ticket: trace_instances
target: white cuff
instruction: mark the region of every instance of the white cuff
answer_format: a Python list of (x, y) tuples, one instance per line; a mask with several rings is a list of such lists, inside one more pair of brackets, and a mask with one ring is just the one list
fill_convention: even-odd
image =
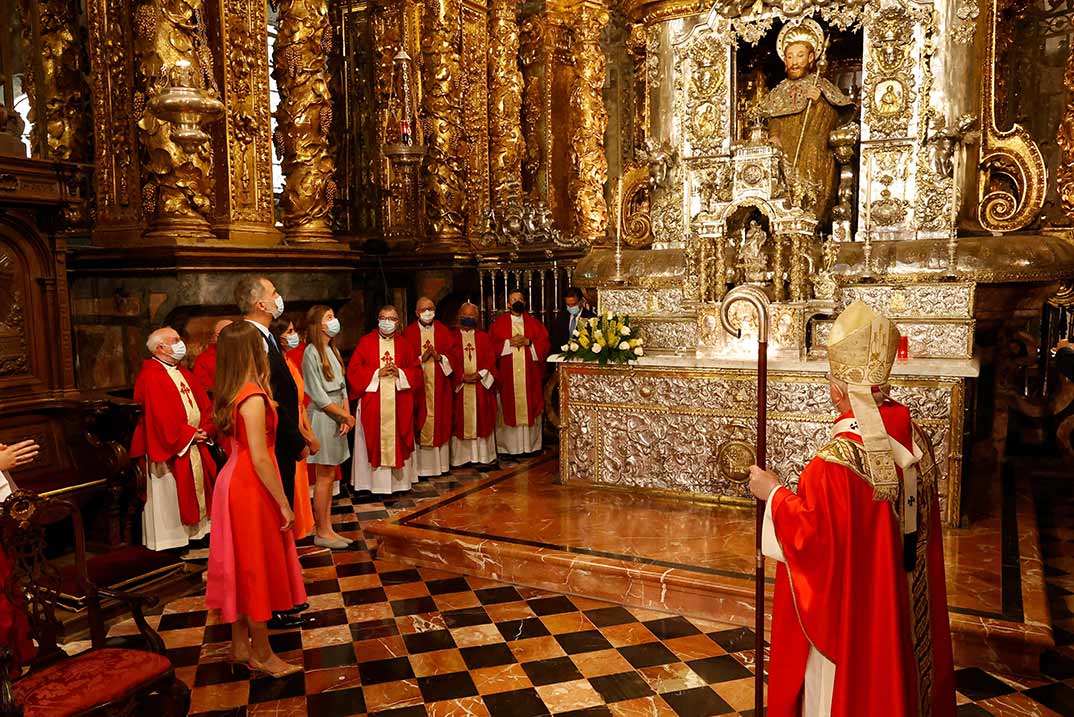
[(784, 555), (776, 535), (774, 524), (771, 513), (773, 500), (772, 500), (776, 492), (784, 488), (781, 486), (773, 490), (766, 502), (762, 528), (762, 552), (765, 556), (781, 562), (786, 562)]
[(440, 361), (441, 368), (445, 376), (450, 376), (453, 372), (450, 362), (447, 356), (442, 354)]
[(532, 358), (534, 362), (538, 362), (538, 356), (536, 352), (535, 348), (532, 343), (531, 343), (529, 347)]
[(367, 387), (365, 389), (365, 393), (371, 393), (376, 392), (379, 388), (380, 379), (379, 370), (373, 373), (371, 380)]
[(502, 352), (501, 351), (501, 356), (507, 356), (511, 354), (512, 348), (511, 343), (510, 345), (510, 340), (505, 340)]
[(190, 440), (186, 446), (177, 455), (177, 457), (182, 457), (187, 454), (194, 442), (194, 436), (192, 436)]
[(490, 373), (487, 369), (482, 369), (478, 371), (478, 374), (481, 378), (481, 382), (487, 390), (491, 388), (495, 381), (494, 377)]
[(396, 386), (396, 391), (403, 390), (409, 390), (411, 387), (406, 376), (405, 372), (397, 369)]

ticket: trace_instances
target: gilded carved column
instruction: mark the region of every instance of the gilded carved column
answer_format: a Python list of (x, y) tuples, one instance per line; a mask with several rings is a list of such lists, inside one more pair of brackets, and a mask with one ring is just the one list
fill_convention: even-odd
[(527, 18), (521, 26), (520, 57), (522, 62), (524, 83), (521, 114), (523, 137), (522, 174), (523, 188), (528, 198), (548, 200), (548, 163), (545, 157), (549, 150), (550, 140), (546, 143), (546, 96), (550, 101), (551, 93), (547, 91), (546, 70), (551, 64), (551, 49), (545, 39), (547, 23), (542, 15), (534, 15)]
[(1072, 48), (1067, 60), (1064, 76), (1064, 85), (1067, 91), (1067, 105), (1057, 131), (1057, 143), (1061, 153), (1056, 172), (1056, 189), (1064, 214), (1074, 221), (1074, 93), (1074, 48)]
[(458, 85), (461, 67), (457, 43), (459, 38), (458, 8), (453, 5), (453, 0), (430, 0), (425, 9), (424, 35), (422, 40), (423, 70), (423, 115), (426, 131), (425, 188), (429, 238), (435, 242), (456, 242), (462, 235), (465, 222), (465, 190), (463, 168), (460, 156), (460, 145), (462, 137), (461, 114), (461, 89)]
[(608, 119), (603, 98), (606, 70), (605, 56), (600, 43), (602, 30), (609, 17), (607, 11), (602, 8), (583, 5), (578, 12), (574, 26), (574, 41), (572, 51), (575, 67), (575, 79), (571, 89), (570, 100), (572, 131), (570, 143), (571, 170), (569, 188), (573, 210), (572, 233), (587, 243), (597, 243), (605, 237), (608, 212), (604, 197), (604, 187), (607, 180), (608, 167), (604, 146), (604, 140)]
[(255, 243), (277, 243), (281, 237), (275, 225), (272, 179), (272, 160), (266, 34), (267, 16), (265, 3), (258, 0), (213, 0), (212, 10), (208, 12), (214, 40), (216, 81), (226, 108), (223, 121), (214, 123), (211, 134), (214, 163), (215, 204), (212, 229), (218, 238)]
[(517, 0), (491, 0), (489, 11), (489, 54), (488, 65), (489, 87), (489, 132), (491, 183), (491, 192), (494, 205), (521, 199), (522, 175), (522, 159), (525, 148), (523, 141), (521, 123), (522, 95), (522, 74), (518, 68), (519, 45), (519, 27), (517, 21)]
[(486, 0), (460, 0), (461, 45), (459, 49), (460, 71), (461, 120), (462, 126), (459, 148), (463, 163), (465, 234), (471, 241), (483, 234), (485, 227), (484, 215), (491, 196), (490, 167), (490, 56), (497, 48), (489, 42), (490, 20)]
[(100, 245), (134, 244), (140, 241), (143, 220), (136, 117), (134, 113), (134, 81), (136, 60), (134, 50), (133, 9), (131, 0), (87, 0), (86, 5), (93, 125), (95, 225), (93, 231), (93, 242)]
[(280, 200), (284, 230), (288, 241), (332, 241), (330, 218), (336, 195), (334, 159), (329, 149), (329, 134), (332, 118), (332, 108), (329, 86), (328, 58), (331, 52), (332, 31), (328, 18), (327, 0), (282, 0), (279, 6), (279, 28), (274, 51), (275, 76), (281, 99), (276, 112), (277, 126), (275, 140), (280, 148), (286, 184)]
[(26, 72), (23, 79), (23, 87), (31, 99), (30, 120), (32, 124), (31, 153), (33, 157), (68, 161), (91, 162), (92, 158), (87, 112), (87, 89), (84, 77), (86, 70), (78, 27), (77, 4), (63, 0), (20, 0), (19, 8), (22, 19), (22, 33)]
[(211, 69), (205, 66), (199, 52), (199, 25), (202, 20), (202, 0), (146, 0), (138, 6), (135, 16), (136, 36), (135, 40), (140, 84), (134, 99), (134, 110), (137, 117), (143, 160), (142, 204), (149, 226), (145, 238), (170, 243), (190, 243), (213, 238), (208, 220), (212, 206), (211, 149), (207, 142), (188, 151), (172, 140), (170, 124), (157, 118), (148, 108), (149, 100), (165, 86), (170, 72), (182, 61), (188, 62), (194, 76), (206, 78)]

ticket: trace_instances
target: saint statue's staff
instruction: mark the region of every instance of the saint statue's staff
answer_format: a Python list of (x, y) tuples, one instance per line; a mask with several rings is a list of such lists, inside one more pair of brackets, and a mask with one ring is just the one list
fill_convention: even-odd
[[(808, 124), (809, 116), (814, 100), (809, 98), (804, 112), (803, 119), (797, 142), (793, 160), (792, 167), (796, 170), (806, 129)], [(812, 87), (817, 89), (819, 82), (820, 76), (824, 73), (827, 65), (827, 52), (829, 43), (829, 39), (825, 38), (820, 58), (815, 69)]]
[[(725, 295), (720, 308), (720, 317), (723, 328), (737, 338), (742, 338), (742, 329), (733, 325), (730, 310), (735, 303), (744, 302), (753, 306), (758, 318), (757, 417), (756, 466), (766, 469), (767, 373), (767, 349), (769, 322), (768, 309), (769, 299), (762, 289), (752, 285), (743, 285), (734, 288)], [(762, 528), (765, 509), (765, 503), (757, 499), (755, 509), (755, 587), (756, 591), (755, 634), (755, 715), (764, 715), (764, 664), (765, 581), (764, 558), (762, 551)]]

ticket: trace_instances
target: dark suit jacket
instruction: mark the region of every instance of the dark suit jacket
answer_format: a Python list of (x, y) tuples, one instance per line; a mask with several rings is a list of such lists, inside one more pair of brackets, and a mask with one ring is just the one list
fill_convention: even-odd
[[(561, 346), (567, 343), (570, 337), (569, 331), (571, 315), (565, 310), (561, 310), (548, 328), (551, 346), (551, 350), (552, 354), (561, 352)], [(589, 309), (583, 308), (578, 320), (594, 317), (595, 313)]]
[(275, 452), (284, 489), (290, 503), (294, 502), (294, 484), (296, 465), (306, 444), (298, 428), (298, 397), (296, 384), (282, 354), (274, 341), (268, 339), (268, 355), (270, 370), (270, 382), (274, 399), (277, 403), (277, 426)]
[(1069, 380), (1074, 381), (1074, 349), (1065, 347), (1058, 350), (1055, 355), (1055, 363), (1058, 370)]

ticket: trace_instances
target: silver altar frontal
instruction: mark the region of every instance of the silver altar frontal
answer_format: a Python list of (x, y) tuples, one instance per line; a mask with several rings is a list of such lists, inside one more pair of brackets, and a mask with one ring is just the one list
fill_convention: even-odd
[[(1015, 230), (1031, 193), (1006, 193), (1001, 203), (982, 168), (980, 123), (994, 124), (978, 91), (990, 82), (974, 59), (994, 38), (978, 31), (979, 8), (974, 0), (892, 1), (763, 0), (753, 4), (629, 0), (623, 5), (645, 34), (647, 202), (639, 203), (634, 185), (619, 206), (626, 226), (652, 227), (647, 235), (614, 236), (616, 249), (594, 249), (575, 267), (574, 283), (599, 289), (599, 311), (629, 315), (645, 340), (645, 356), (635, 365), (602, 367), (573, 361), (560, 364), (561, 480), (732, 501), (749, 499), (746, 476), (756, 436), (756, 315), (743, 303), (732, 317), (743, 335), (735, 339), (720, 327), (720, 302), (731, 288), (749, 283), (769, 297), (769, 465), (791, 488), (814, 452), (829, 439), (834, 416), (828, 390), (825, 348), (832, 321), (852, 300), (861, 299), (897, 322), (909, 353), (893, 370), (892, 396), (910, 407), (936, 448), (943, 518), (947, 525), (959, 524), (964, 423), (979, 369), (974, 356), (975, 278), (959, 271), (967, 251), (957, 237), (961, 218), (991, 230)], [(916, 245), (929, 259), (893, 277), (872, 260), (881, 246)], [(1039, 158), (1039, 149), (1014, 135), (1009, 156)]]

